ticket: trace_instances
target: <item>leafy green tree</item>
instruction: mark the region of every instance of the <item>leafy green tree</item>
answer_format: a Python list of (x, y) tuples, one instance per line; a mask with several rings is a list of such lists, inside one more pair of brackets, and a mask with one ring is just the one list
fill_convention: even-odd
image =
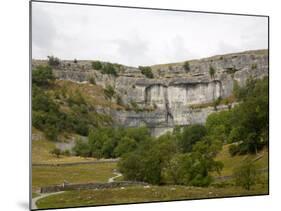
[(234, 177), (236, 185), (241, 186), (247, 190), (250, 190), (252, 186), (256, 184), (257, 180), (257, 167), (251, 162), (245, 162), (245, 163), (238, 167), (239, 168), (234, 169)]
[(256, 153), (265, 146), (267, 145), (268, 135), (269, 134), (264, 132), (268, 130), (269, 125), (268, 98), (268, 77), (262, 80), (252, 81), (250, 80), (245, 87), (241, 88), (243, 94), (240, 95), (241, 103), (233, 108), (233, 118), (232, 122), (233, 126), (229, 138), (231, 142), (238, 141), (242, 142), (239, 144), (240, 150), (240, 154), (249, 153)]
[(165, 169), (167, 177), (173, 184), (184, 185), (203, 186), (207, 186), (211, 183), (213, 179), (210, 173), (215, 171), (219, 173), (223, 167), (222, 163), (214, 160), (215, 156), (221, 149), (221, 143), (217, 141), (214, 141), (208, 138), (204, 138), (204, 140), (198, 142), (193, 146), (193, 150), (189, 153), (185, 153), (177, 154), (173, 156), (169, 163), (168, 167)]
[(78, 139), (76, 142), (75, 146), (74, 146), (73, 150), (75, 154), (75, 155), (84, 157), (88, 157), (92, 155), (91, 154), (90, 148), (88, 143), (84, 141), (81, 140), (83, 139)]
[(118, 157), (126, 153), (131, 152), (136, 149), (137, 145), (137, 142), (133, 139), (126, 136), (124, 137), (122, 137), (114, 151), (115, 155)]
[(187, 127), (183, 130), (182, 137), (178, 140), (178, 144), (181, 149), (182, 152), (184, 153), (189, 152), (191, 151), (194, 144), (199, 141), (205, 136), (207, 132), (205, 127), (203, 125), (195, 124)]
[(230, 111), (221, 111), (219, 112), (210, 114), (207, 118), (205, 125), (207, 130), (208, 136), (212, 136), (214, 138), (219, 140), (223, 142), (226, 142), (227, 140), (232, 127), (232, 122), (231, 120), (232, 116), (232, 112)]
[[(123, 173), (124, 177), (131, 180), (135, 180), (148, 182), (152, 184), (159, 184), (163, 183), (163, 179), (164, 169), (167, 165), (172, 156), (176, 151), (176, 143), (172, 141), (171, 136), (167, 135), (159, 137), (158, 139), (146, 142), (142, 142), (136, 150), (129, 153), (124, 154), (121, 158), (119, 165), (119, 170)], [(137, 159), (137, 163), (133, 162), (132, 159)]]

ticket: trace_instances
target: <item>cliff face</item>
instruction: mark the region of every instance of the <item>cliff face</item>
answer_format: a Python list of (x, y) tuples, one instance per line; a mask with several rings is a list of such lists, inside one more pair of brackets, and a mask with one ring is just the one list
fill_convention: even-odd
[[(95, 78), (96, 83), (104, 87), (109, 84), (114, 87), (117, 94), (121, 97), (124, 104), (128, 104), (133, 103), (140, 108), (138, 112), (125, 110), (116, 110), (111, 113), (118, 124), (130, 127), (144, 125), (150, 127), (154, 135), (158, 136), (177, 125), (182, 126), (197, 123), (204, 123), (209, 114), (218, 110), (228, 109), (228, 105), (220, 105), (216, 108), (207, 105), (219, 98), (223, 99), (232, 95), (234, 81), (243, 86), (249, 77), (256, 78), (261, 78), (268, 75), (268, 54), (267, 50), (258, 50), (232, 54), (221, 55), (203, 59), (189, 61), (189, 71), (183, 67), (183, 63), (179, 63), (151, 66), (154, 79), (149, 79), (142, 75), (138, 68), (122, 66), (117, 77), (110, 75), (103, 74), (98, 71), (92, 69), (91, 61), (80, 61), (76, 64), (71, 61), (63, 61), (54, 71), (55, 75), (60, 79), (81, 82), (87, 82), (91, 77)], [(34, 60), (32, 65), (35, 66), (46, 63), (46, 61)], [(211, 77), (209, 73), (210, 68), (215, 69), (215, 74)], [(197, 106), (205, 104), (207, 106)]]

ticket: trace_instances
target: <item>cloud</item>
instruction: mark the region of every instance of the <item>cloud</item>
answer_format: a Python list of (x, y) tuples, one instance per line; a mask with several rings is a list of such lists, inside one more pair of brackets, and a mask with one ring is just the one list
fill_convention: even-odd
[(38, 2), (33, 2), (32, 17), (32, 32), (33, 38), (32, 42), (33, 58), (46, 58), (46, 56), (52, 54), (63, 59), (96, 59), (135, 66), (174, 62), (205, 57), (220, 54), (255, 49), (267, 48), (268, 39), (267, 28), (267, 18), (247, 16), (227, 15), (181, 12), (164, 11), (106, 7), (42, 3)]
[(57, 36), (56, 29), (56, 27), (52, 19), (48, 13), (43, 8), (39, 7), (33, 10), (32, 11), (32, 37), (33, 51), (36, 57), (37, 56), (41, 56), (45, 57), (47, 52), (48, 53), (50, 52), (48, 51), (54, 47), (54, 42)]

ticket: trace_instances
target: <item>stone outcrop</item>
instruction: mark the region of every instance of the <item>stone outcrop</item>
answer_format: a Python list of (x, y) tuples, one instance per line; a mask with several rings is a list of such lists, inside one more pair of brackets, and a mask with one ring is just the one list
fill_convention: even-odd
[[(147, 125), (151, 129), (153, 134), (157, 136), (172, 128), (176, 125), (182, 126), (197, 123), (204, 123), (208, 115), (215, 111), (213, 107), (206, 107), (198, 109), (193, 108), (193, 105), (213, 103), (217, 98), (226, 98), (232, 95), (234, 81), (243, 86), (248, 78), (261, 78), (268, 75), (268, 50), (258, 50), (217, 56), (196, 60), (189, 61), (189, 70), (185, 70), (182, 63), (159, 65), (151, 66), (154, 77), (153, 79), (149, 79), (142, 75), (138, 68), (123, 66), (117, 77), (110, 75), (103, 74), (96, 70), (92, 70), (91, 61), (80, 61), (76, 64), (71, 61), (62, 61), (59, 67), (54, 69), (55, 75), (60, 79), (81, 82), (87, 82), (89, 78), (94, 77), (97, 84), (103, 86), (112, 85), (125, 104), (136, 103), (139, 108), (143, 108), (143, 111), (128, 111), (124, 110), (111, 112), (117, 122), (124, 126), (131, 127), (143, 125)], [(35, 66), (46, 63), (46, 60), (35, 60), (32, 65)], [(228, 109), (227, 105), (221, 105), (216, 110), (221, 110)], [(209, 71), (211, 67), (215, 70), (215, 74), (211, 77)], [(154, 108), (153, 110), (146, 111), (147, 107)]]

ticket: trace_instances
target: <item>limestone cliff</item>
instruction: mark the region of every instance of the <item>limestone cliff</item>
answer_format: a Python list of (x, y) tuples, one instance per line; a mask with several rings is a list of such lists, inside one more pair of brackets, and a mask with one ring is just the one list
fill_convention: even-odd
[[(104, 87), (110, 85), (115, 88), (116, 93), (121, 97), (125, 105), (132, 103), (138, 106), (139, 111), (129, 110), (115, 110), (110, 112), (118, 124), (130, 127), (143, 125), (147, 125), (151, 129), (153, 134), (157, 136), (172, 128), (176, 125), (182, 126), (197, 123), (204, 123), (208, 115), (217, 110), (228, 109), (229, 105), (220, 105), (216, 108), (207, 105), (218, 99), (222, 99), (227, 98), (232, 95), (234, 81), (243, 86), (249, 77), (256, 78), (261, 78), (268, 75), (268, 50), (258, 50), (217, 56), (196, 60), (188, 61), (189, 65), (188, 71), (183, 66), (184, 63), (179, 63), (151, 66), (154, 78), (150, 79), (145, 77), (138, 68), (125, 66), (121, 66), (116, 77), (111, 75), (103, 74), (99, 71), (93, 69), (90, 61), (78, 61), (78, 64), (71, 61), (62, 61), (60, 65), (54, 69), (55, 75), (60, 79), (81, 82), (87, 82), (91, 77), (95, 78), (96, 83)], [(35, 66), (46, 63), (46, 60), (33, 60), (32, 65)], [(210, 68), (214, 69), (215, 73), (212, 77), (209, 73)], [(203, 104), (207, 106), (197, 106)]]

